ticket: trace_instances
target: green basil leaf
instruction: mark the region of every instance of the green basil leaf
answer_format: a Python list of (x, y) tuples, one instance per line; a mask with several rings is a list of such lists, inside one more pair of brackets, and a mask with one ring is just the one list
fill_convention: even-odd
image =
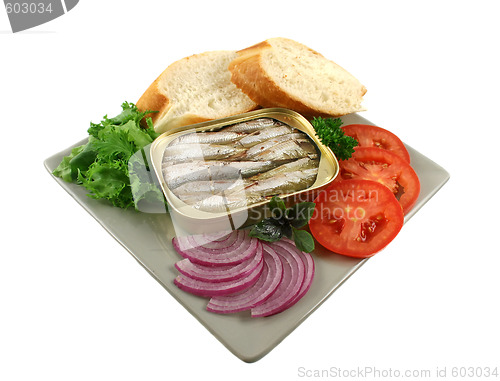
[(282, 238), (283, 234), (282, 226), (278, 223), (272, 219), (264, 219), (253, 227), (250, 232), (250, 236), (269, 242), (276, 242)]
[(286, 221), (283, 225), (282, 228), (282, 235), (290, 239), (292, 239), (293, 235), (292, 227), (290, 223)]
[(297, 248), (302, 251), (305, 252), (309, 253), (314, 250), (315, 246), (313, 237), (310, 233), (304, 230), (299, 230), (292, 227), (293, 233), (293, 239)]
[(295, 228), (300, 228), (306, 225), (312, 216), (315, 206), (315, 202), (303, 202), (294, 205), (294, 206), (287, 210), (287, 218), (291, 224)]
[(269, 202), (269, 207), (272, 215), (277, 218), (280, 218), (284, 216), (286, 212), (286, 207), (284, 202), (281, 198), (277, 196), (273, 196), (271, 200)]

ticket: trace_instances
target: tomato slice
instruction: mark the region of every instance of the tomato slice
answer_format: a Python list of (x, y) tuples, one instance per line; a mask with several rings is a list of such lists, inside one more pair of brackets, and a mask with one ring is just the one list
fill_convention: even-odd
[(332, 183), (326, 190), (320, 192), (315, 200), (316, 206), (312, 217), (309, 222), (310, 231), (317, 241), (326, 248), (336, 253), (353, 257), (364, 258), (372, 256), (390, 243), (400, 231), (404, 222), (404, 216), (401, 206), (388, 188), (380, 183), (368, 180), (346, 180)]
[(393, 133), (383, 128), (371, 125), (359, 124), (352, 124), (341, 127), (345, 134), (354, 138), (358, 141), (360, 147), (375, 147), (389, 150), (408, 162), (410, 162), (410, 155), (403, 142)]
[(389, 151), (373, 147), (357, 147), (351, 158), (340, 162), (340, 168), (339, 179), (347, 180), (350, 179), (363, 179), (376, 181), (383, 184), (389, 188), (399, 201), (405, 214), (412, 208), (416, 201), (420, 192), (420, 183), (417, 175), (410, 164), (395, 154)]

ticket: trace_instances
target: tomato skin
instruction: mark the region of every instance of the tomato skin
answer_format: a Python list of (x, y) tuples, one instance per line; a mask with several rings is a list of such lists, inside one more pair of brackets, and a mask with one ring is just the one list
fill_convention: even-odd
[(327, 189), (321, 192), (314, 201), (316, 205), (313, 215), (309, 222), (310, 231), (316, 240), (323, 246), (333, 252), (351, 257), (362, 258), (371, 257), (388, 245), (396, 236), (402, 228), (404, 221), (404, 216), (401, 206), (392, 193), (387, 187), (377, 182), (368, 180), (345, 180), (332, 183)]
[(343, 132), (347, 135), (353, 137), (358, 141), (359, 145), (358, 147), (375, 147), (388, 150), (397, 155), (409, 163), (410, 163), (410, 155), (403, 142), (393, 133), (381, 127), (363, 124), (350, 124), (342, 127)]
[(363, 179), (377, 181), (385, 185), (397, 196), (405, 214), (411, 209), (417, 200), (420, 190), (420, 182), (416, 173), (407, 161), (405, 161), (395, 154), (389, 151), (374, 147), (357, 147), (355, 151), (350, 159), (340, 162), (340, 171), (338, 180), (359, 179)]

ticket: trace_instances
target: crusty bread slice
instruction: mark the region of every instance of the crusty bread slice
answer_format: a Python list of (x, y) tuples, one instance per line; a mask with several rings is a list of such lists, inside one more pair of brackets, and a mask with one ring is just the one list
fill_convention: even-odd
[(213, 51), (193, 55), (179, 60), (168, 66), (163, 72), (149, 87), (137, 102), (138, 108), (143, 111), (150, 110), (159, 112), (150, 115), (153, 121), (155, 131), (161, 133), (174, 128), (208, 120), (216, 119), (235, 115), (255, 109), (257, 105), (232, 82), (228, 66), (237, 56), (236, 51)]
[(238, 57), (229, 66), (232, 81), (255, 102), (264, 107), (284, 107), (306, 114), (312, 115), (316, 114), (338, 116), (364, 110), (361, 104), (366, 89), (357, 79), (344, 69), (315, 51), (302, 44), (286, 38), (272, 38), (238, 52)]

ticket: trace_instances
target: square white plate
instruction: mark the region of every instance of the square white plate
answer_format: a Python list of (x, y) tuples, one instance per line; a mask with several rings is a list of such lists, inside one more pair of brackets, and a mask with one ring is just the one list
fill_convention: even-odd
[[(259, 360), (273, 349), (316, 309), (346, 280), (368, 260), (350, 258), (330, 253), (318, 244), (314, 253), (316, 273), (313, 283), (309, 291), (295, 306), (277, 315), (265, 318), (251, 318), (249, 313), (242, 313), (223, 315), (207, 312), (205, 308), (208, 299), (189, 294), (177, 288), (172, 282), (177, 274), (173, 264), (181, 258), (173, 248), (171, 242), (175, 232), (168, 213), (148, 213), (116, 208), (106, 202), (88, 197), (85, 189), (75, 184), (64, 182), (61, 178), (53, 178), (88, 212), (180, 303), (194, 316), (222, 343), (236, 356), (247, 363)], [(415, 207), (405, 216), (405, 223), (449, 180), (449, 175), (442, 167), (407, 145), (411, 158), (412, 166), (418, 175), (421, 183), (421, 191)], [(73, 147), (70, 147), (45, 160), (45, 167), (51, 173)], [(353, 114), (342, 118), (345, 125), (353, 123), (373, 124), (357, 114)], [(74, 145), (85, 144), (85, 140)]]

